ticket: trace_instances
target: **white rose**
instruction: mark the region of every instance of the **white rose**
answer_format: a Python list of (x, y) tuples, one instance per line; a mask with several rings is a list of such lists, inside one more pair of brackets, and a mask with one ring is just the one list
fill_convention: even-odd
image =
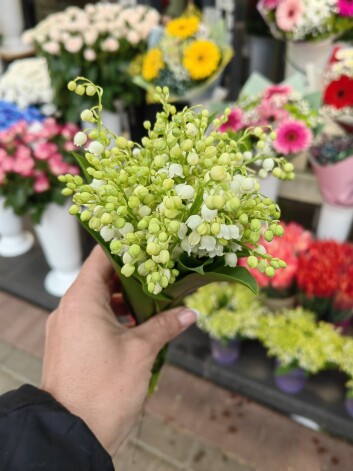
[(76, 37), (72, 37), (67, 40), (64, 45), (66, 50), (71, 53), (76, 53), (80, 51), (83, 45), (83, 41), (81, 37), (77, 36)]
[(96, 58), (96, 54), (94, 50), (90, 48), (86, 48), (88, 49), (85, 49), (83, 54), (85, 59), (86, 60), (90, 62), (94, 61)]
[(59, 54), (60, 50), (60, 47), (58, 43), (54, 41), (50, 41), (42, 45), (43, 50), (49, 54), (54, 55), (55, 55)]
[(132, 30), (130, 30), (127, 35), (127, 39), (131, 44), (135, 45), (139, 43), (141, 39), (141, 37), (136, 31)]
[(115, 52), (116, 51), (119, 49), (119, 43), (115, 38), (109, 37), (102, 42), (102, 43), (101, 47), (103, 51)]

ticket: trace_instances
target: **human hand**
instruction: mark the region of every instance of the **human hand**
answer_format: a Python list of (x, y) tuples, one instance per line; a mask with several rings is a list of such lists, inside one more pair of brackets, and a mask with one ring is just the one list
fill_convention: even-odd
[(59, 306), (49, 317), (47, 323), (45, 349), (42, 379), (42, 388), (51, 394), (72, 413), (81, 417), (107, 451), (113, 455), (125, 439), (136, 421), (145, 400), (153, 364), (157, 354), (164, 345), (196, 321), (196, 313), (186, 308), (174, 309), (168, 312), (159, 314), (138, 327), (128, 329), (119, 324), (110, 304), (112, 292), (109, 286), (113, 275), (113, 268), (102, 250), (98, 245), (85, 263), (76, 281), (62, 299)]

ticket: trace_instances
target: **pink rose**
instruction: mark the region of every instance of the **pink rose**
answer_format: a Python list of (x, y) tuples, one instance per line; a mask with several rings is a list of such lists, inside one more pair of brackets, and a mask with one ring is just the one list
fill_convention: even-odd
[(35, 192), (37, 193), (41, 193), (46, 191), (50, 188), (50, 184), (48, 179), (46, 175), (44, 173), (38, 172), (39, 173), (35, 176), (34, 187), (33, 187)]
[(16, 159), (13, 169), (14, 172), (19, 174), (25, 177), (28, 177), (32, 175), (34, 167), (34, 162), (32, 158), (19, 158), (21, 159)]
[(57, 145), (53, 143), (43, 142), (44, 143), (39, 143), (35, 148), (34, 153), (35, 157), (39, 160), (47, 160), (53, 154), (58, 151), (58, 147)]

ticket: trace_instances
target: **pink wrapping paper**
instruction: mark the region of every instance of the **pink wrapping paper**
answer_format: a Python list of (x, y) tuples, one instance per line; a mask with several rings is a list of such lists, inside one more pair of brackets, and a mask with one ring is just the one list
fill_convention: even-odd
[(319, 184), (320, 191), (324, 201), (330, 204), (340, 206), (349, 207), (353, 207), (353, 156), (332, 165), (321, 166), (317, 164), (312, 160), (313, 169)]

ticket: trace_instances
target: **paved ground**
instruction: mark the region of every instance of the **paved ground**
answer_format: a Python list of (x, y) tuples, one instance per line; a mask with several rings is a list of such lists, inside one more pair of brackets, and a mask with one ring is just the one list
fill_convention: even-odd
[[(308, 430), (284, 417), (241, 396), (222, 389), (210, 383), (170, 366), (165, 366), (158, 391), (148, 400), (143, 414), (133, 433), (114, 460), (117, 471), (337, 471), (351, 471), (353, 467), (353, 446), (323, 434)], [(25, 382), (39, 385), (44, 341), (44, 328), (47, 312), (0, 292), (0, 394)]]

